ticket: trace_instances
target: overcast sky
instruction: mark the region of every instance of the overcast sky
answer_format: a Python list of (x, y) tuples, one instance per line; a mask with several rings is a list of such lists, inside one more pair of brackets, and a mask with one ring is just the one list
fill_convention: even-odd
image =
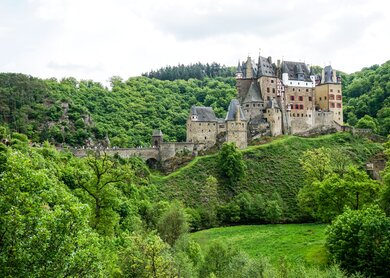
[(259, 48), (262, 56), (272, 56), (274, 61), (278, 59), (299, 61), (322, 66), (331, 63), (333, 67), (349, 73), (359, 70), (363, 67), (383, 63), (390, 59), (390, 0), (358, 0), (317, 1), (313, 0), (179, 0), (0, 0), (0, 72), (19, 72), (45, 78), (52, 77), (61, 78), (71, 76), (81, 79), (92, 79), (105, 83), (112, 76), (117, 75), (125, 79), (162, 66), (203, 62), (216, 62), (227, 65), (236, 65), (238, 60), (246, 59), (248, 54), (257, 59)]

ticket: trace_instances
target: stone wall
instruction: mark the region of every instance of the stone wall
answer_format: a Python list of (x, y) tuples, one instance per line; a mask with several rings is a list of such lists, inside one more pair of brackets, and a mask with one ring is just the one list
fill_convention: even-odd
[(86, 157), (89, 151), (90, 152), (99, 152), (102, 154), (104, 153), (110, 156), (114, 156), (116, 154), (123, 158), (128, 158), (136, 156), (140, 157), (146, 160), (152, 158), (158, 160), (159, 160), (159, 149), (157, 148), (118, 148), (96, 149), (85, 149), (79, 148), (81, 149), (70, 149), (70, 150), (75, 156), (80, 157)]
[(187, 139), (186, 141), (190, 143), (197, 143), (204, 144), (209, 147), (211, 147), (216, 144), (216, 139), (218, 132), (218, 122), (206, 122), (196, 121), (189, 119), (187, 121)]
[(226, 123), (227, 127), (226, 136), (226, 142), (234, 142), (238, 148), (243, 149), (247, 147), (247, 125), (246, 121), (227, 121)]
[(277, 136), (282, 134), (282, 114), (280, 110), (278, 109), (272, 108), (268, 108), (267, 107), (266, 112), (264, 115), (268, 122), (270, 126), (271, 136)]
[(263, 76), (258, 79), (258, 81), (263, 100), (265, 101), (265, 103), (270, 100), (277, 97), (277, 78), (275, 77), (271, 77)]
[(333, 116), (333, 112), (329, 111), (330, 112), (320, 111), (315, 111), (314, 114), (314, 125), (315, 127), (324, 126), (335, 126), (334, 123)]

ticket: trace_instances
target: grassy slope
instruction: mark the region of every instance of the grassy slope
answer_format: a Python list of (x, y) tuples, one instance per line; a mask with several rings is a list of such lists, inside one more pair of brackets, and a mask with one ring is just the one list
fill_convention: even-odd
[(272, 264), (276, 264), (284, 256), (288, 262), (304, 262), (307, 264), (319, 266), (326, 264), (327, 258), (326, 252), (324, 247), (325, 237), (325, 225), (311, 224), (280, 224), (278, 225), (267, 225), (239, 226), (220, 228), (215, 228), (198, 232), (191, 234), (191, 238), (198, 242), (201, 246), (203, 250), (207, 250), (209, 243), (216, 241), (220, 241), (237, 248), (247, 253), (250, 257), (255, 258), (262, 256), (267, 257)]
[(219, 172), (217, 155), (211, 155), (203, 157), (198, 157), (188, 165), (165, 177), (156, 175), (152, 176), (152, 181), (159, 189), (162, 198), (183, 200), (187, 205), (196, 207), (199, 199), (199, 195), (208, 176), (212, 175), (218, 179), (219, 185), (218, 190), (220, 201), (224, 202), (239, 192), (246, 191), (253, 193), (260, 193), (267, 198), (275, 192), (279, 193), (285, 203), (284, 214), (287, 221), (298, 221), (300, 216), (296, 202), (296, 195), (303, 184), (304, 178), (299, 159), (306, 150), (323, 146), (329, 148), (337, 150), (344, 150), (349, 153), (356, 164), (363, 166), (369, 157), (382, 150), (381, 146), (364, 138), (352, 136), (348, 133), (338, 133), (314, 138), (303, 138), (292, 136), (284, 136), (275, 139), (271, 142), (263, 145), (250, 147), (242, 151), (244, 156), (246, 167), (246, 176), (231, 189)]

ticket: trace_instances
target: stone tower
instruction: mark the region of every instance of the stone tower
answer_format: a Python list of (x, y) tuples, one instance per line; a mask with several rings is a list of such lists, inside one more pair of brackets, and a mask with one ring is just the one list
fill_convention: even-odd
[(163, 134), (161, 130), (153, 130), (152, 134), (151, 143), (152, 147), (155, 148), (159, 148), (160, 146), (163, 142)]
[(247, 121), (242, 110), (239, 102), (237, 99), (233, 99), (230, 103), (225, 121), (226, 123), (226, 142), (234, 142), (238, 148), (242, 149), (247, 147)]

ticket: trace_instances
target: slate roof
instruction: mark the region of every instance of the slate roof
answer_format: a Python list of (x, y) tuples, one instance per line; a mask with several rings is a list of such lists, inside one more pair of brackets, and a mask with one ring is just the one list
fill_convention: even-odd
[(255, 61), (252, 59), (250, 59), (250, 64), (248, 65), (247, 61), (243, 61), (241, 66), (241, 70), (244, 78), (247, 78), (246, 73), (248, 66), (251, 69), (253, 77), (256, 77), (258, 73), (257, 70), (258, 70)]
[(324, 79), (326, 79), (321, 82), (325, 83), (336, 83), (336, 80), (333, 80), (333, 70), (331, 66), (330, 65), (325, 67), (324, 68)]
[(191, 109), (191, 115), (197, 115), (198, 119), (198, 121), (206, 121), (204, 122), (213, 121), (217, 121), (217, 119), (213, 110), (212, 107), (194, 106), (192, 106)]
[(264, 76), (276, 76), (276, 74), (274, 66), (273, 66), (271, 61), (271, 57), (267, 58), (259, 56), (258, 67), (258, 75), (259, 77)]
[(304, 80), (302, 81), (311, 81), (310, 76), (310, 72), (305, 63), (301, 62), (283, 61), (282, 64), (282, 73), (288, 73), (288, 76), (290, 80), (298, 80), (298, 75), (299, 73), (303, 73), (304, 77)]
[(261, 96), (260, 91), (258, 87), (256, 82), (254, 81), (252, 81), (246, 96), (243, 102), (243, 103), (254, 102), (263, 102), (263, 100)]
[(242, 120), (246, 120), (240, 105), (239, 101), (236, 99), (232, 99), (229, 106), (227, 114), (225, 120), (228, 121), (235, 121), (236, 119), (237, 108), (238, 110), (239, 108), (240, 118)]

